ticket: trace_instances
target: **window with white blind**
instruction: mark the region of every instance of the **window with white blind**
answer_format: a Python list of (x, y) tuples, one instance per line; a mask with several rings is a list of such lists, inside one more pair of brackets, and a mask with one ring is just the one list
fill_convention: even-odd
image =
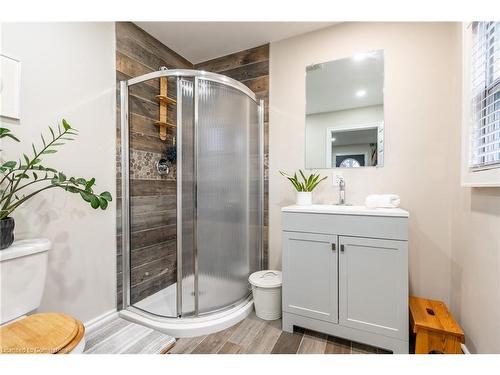
[(470, 93), (472, 125), (470, 131), (469, 160), (469, 168), (471, 172), (494, 168), (500, 168), (500, 22), (475, 22), (470, 25), (472, 29), (472, 36), (470, 52), (470, 70), (471, 78)]

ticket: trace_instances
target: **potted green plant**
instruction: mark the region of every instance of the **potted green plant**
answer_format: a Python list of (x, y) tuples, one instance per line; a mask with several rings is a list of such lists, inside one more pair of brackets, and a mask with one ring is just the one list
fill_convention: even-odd
[(312, 191), (316, 188), (319, 183), (327, 178), (327, 176), (321, 178), (321, 175), (318, 173), (311, 173), (307, 178), (300, 168), (299, 173), (302, 179), (302, 182), (299, 178), (296, 172), (292, 177), (283, 171), (280, 171), (281, 176), (282, 175), (290, 181), (296, 190), (297, 192), (296, 205), (312, 205)]
[[(112, 201), (112, 195), (106, 191), (99, 194), (94, 193), (95, 178), (88, 179), (72, 177), (68, 177), (62, 172), (42, 164), (43, 155), (53, 154), (57, 152), (59, 147), (72, 140), (78, 135), (78, 131), (70, 126), (68, 122), (63, 119), (61, 124), (55, 130), (49, 126), (50, 135), (45, 137), (41, 134), (42, 145), (38, 148), (32, 143), (32, 157), (25, 154), (16, 161), (12, 160), (0, 163), (0, 250), (7, 248), (13, 243), (15, 222), (11, 215), (19, 206), (43, 191), (55, 188), (63, 189), (68, 192), (77, 194), (94, 209), (100, 208), (104, 210), (108, 207), (108, 203)], [(7, 138), (19, 142), (18, 138), (7, 128), (0, 128), (0, 138)]]

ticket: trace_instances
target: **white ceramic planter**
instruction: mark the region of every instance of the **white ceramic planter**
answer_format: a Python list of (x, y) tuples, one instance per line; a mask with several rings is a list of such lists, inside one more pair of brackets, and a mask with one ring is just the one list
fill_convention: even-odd
[(308, 205), (312, 205), (312, 192), (297, 192), (296, 205), (304, 206)]

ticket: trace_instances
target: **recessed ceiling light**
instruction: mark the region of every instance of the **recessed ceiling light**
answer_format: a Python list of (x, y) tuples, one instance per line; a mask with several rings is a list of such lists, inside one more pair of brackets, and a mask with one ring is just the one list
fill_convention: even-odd
[(364, 97), (366, 94), (366, 90), (365, 90), (361, 89), (363, 90), (358, 90), (355, 95), (358, 97)]

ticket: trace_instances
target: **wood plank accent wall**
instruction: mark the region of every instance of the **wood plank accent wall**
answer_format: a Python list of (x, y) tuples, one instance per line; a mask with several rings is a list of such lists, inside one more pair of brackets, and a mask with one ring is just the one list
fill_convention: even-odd
[[(158, 127), (153, 124), (159, 115), (159, 106), (153, 97), (159, 94), (159, 80), (152, 80), (131, 87), (129, 95), (130, 137), (131, 250), (131, 303), (139, 301), (176, 281), (176, 180), (175, 169), (167, 175), (159, 175), (154, 168), (154, 163), (172, 142), (176, 129), (168, 129), (167, 141), (160, 141)], [(117, 229), (117, 307), (122, 308), (121, 198), (120, 127), (119, 81), (124, 80), (150, 72), (157, 71), (162, 66), (169, 68), (193, 68), (192, 64), (132, 23), (128, 22), (116, 22), (116, 55), (117, 101), (117, 194), (118, 200)], [(169, 80), (169, 96), (175, 98), (176, 90), (175, 80)], [(172, 105), (169, 109), (169, 121), (175, 123), (176, 115), (176, 107)]]
[[(176, 129), (168, 129), (167, 141), (161, 141), (158, 136), (158, 128), (153, 124), (159, 115), (159, 107), (153, 96), (159, 95), (159, 80), (152, 80), (131, 87), (129, 92), (130, 148), (131, 242), (131, 303), (136, 302), (162, 289), (176, 281), (176, 181), (175, 168), (169, 175), (158, 175), (153, 164), (172, 142)], [(194, 65), (132, 23), (128, 22), (116, 22), (117, 125), (117, 265), (117, 308), (122, 309), (121, 195), (120, 130), (120, 115), (119, 82), (134, 77), (157, 70), (162, 66), (172, 69), (176, 68), (199, 69), (219, 73), (235, 79), (243, 83), (256, 93), (257, 97), (265, 101), (265, 176), (264, 261), (267, 268), (268, 256), (268, 126), (269, 80), (269, 48), (268, 44)], [(176, 86), (174, 80), (169, 80), (169, 96), (176, 98)], [(173, 105), (169, 110), (169, 121), (176, 123), (176, 109)]]
[(263, 99), (265, 104), (264, 123), (264, 130), (265, 134), (264, 143), (264, 168), (265, 172), (264, 191), (264, 267), (268, 268), (268, 167), (269, 153), (268, 144), (269, 124), (268, 120), (269, 116), (269, 44), (253, 48), (217, 58), (208, 61), (195, 64), (195, 69), (218, 73), (228, 76), (241, 82), (254, 91), (259, 99)]

